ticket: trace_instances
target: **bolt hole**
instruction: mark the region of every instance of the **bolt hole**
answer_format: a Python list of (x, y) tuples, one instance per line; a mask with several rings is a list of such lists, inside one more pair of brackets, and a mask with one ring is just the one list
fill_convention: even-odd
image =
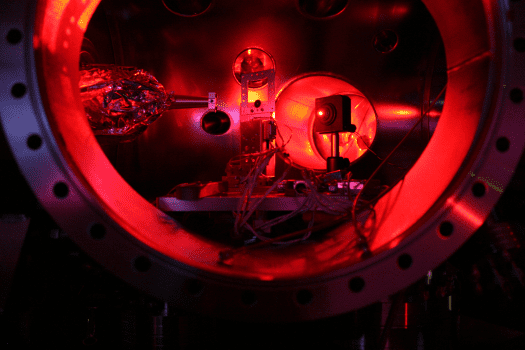
[(162, 0), (165, 7), (173, 13), (185, 17), (192, 17), (197, 16), (203, 13), (208, 10), (213, 0), (194, 0), (190, 1), (186, 0)]
[(308, 290), (302, 290), (298, 292), (296, 298), (297, 298), (297, 302), (302, 305), (305, 305), (310, 304), (313, 298), (313, 294)]
[(307, 187), (305, 183), (297, 183), (296, 185), (295, 183), (294, 190), (299, 194), (306, 193), (307, 189)]
[(241, 299), (242, 303), (247, 306), (251, 306), (255, 304), (257, 302), (257, 298), (254, 292), (252, 291), (244, 291), (242, 294)]
[(42, 144), (42, 140), (40, 136), (35, 134), (32, 135), (27, 138), (27, 145), (30, 149), (35, 150), (39, 149), (40, 148)]
[(100, 240), (104, 238), (106, 234), (106, 230), (105, 226), (99, 223), (95, 223), (97, 224), (92, 225), (89, 231), (90, 235), (93, 239)]
[(151, 267), (151, 262), (149, 258), (144, 256), (140, 256), (135, 259), (133, 264), (136, 270), (140, 272), (147, 272)]
[(439, 227), (439, 231), (440, 235), (447, 238), (451, 236), (454, 230), (454, 227), (452, 223), (448, 221), (445, 221), (441, 223)]
[(27, 90), (25, 85), (21, 83), (17, 83), (15, 84), (14, 84), (11, 90), (11, 92), (12, 96), (16, 98), (20, 98), (24, 96)]
[(55, 184), (53, 188), (53, 191), (56, 197), (62, 199), (68, 196), (69, 190), (68, 185), (63, 182), (59, 182)]
[(496, 142), (496, 147), (498, 151), (503, 152), (507, 152), (510, 147), (510, 141), (505, 137), (500, 137)]
[(191, 279), (192, 280), (188, 280), (186, 284), (186, 289), (187, 293), (193, 296), (197, 296), (197, 295), (201, 294), (204, 288), (203, 284), (199, 280)]
[(209, 134), (214, 135), (221, 135), (225, 133), (229, 130), (231, 126), (231, 122), (229, 116), (225, 112), (219, 111), (209, 111), (202, 117), (201, 124), (202, 129)]
[(510, 94), (510, 98), (512, 102), (517, 103), (521, 103), (523, 99), (523, 92), (522, 90), (518, 88), (515, 88), (511, 90)]
[(21, 31), (17, 29), (10, 29), (6, 37), (6, 40), (11, 44), (17, 44), (21, 42), (23, 36)]
[(333, 0), (329, 1), (321, 0), (299, 0), (298, 3), (299, 10), (305, 15), (320, 19), (325, 18), (331, 17), (339, 14), (345, 9), (348, 4), (348, 0)]
[(392, 51), (397, 47), (398, 43), (398, 36), (393, 30), (387, 29), (383, 30), (376, 34), (373, 41), (373, 45), (376, 50), (381, 53), (388, 53)]
[(479, 198), (484, 196), (486, 192), (486, 188), (484, 184), (480, 182), (476, 182), (472, 187), (472, 192), (474, 196)]
[(260, 100), (256, 100), (254, 103), (255, 108), (259, 108), (261, 106), (262, 102)]
[(514, 46), (515, 50), (521, 53), (525, 52), (525, 38), (523, 38), (519, 37), (521, 38), (516, 38), (514, 41)]
[(411, 267), (413, 261), (412, 257), (408, 254), (403, 254), (399, 256), (397, 262), (399, 267), (403, 270), (405, 270)]
[(349, 285), (350, 290), (355, 293), (361, 292), (364, 288), (365, 286), (365, 282), (363, 278), (359, 277), (355, 277), (350, 280)]

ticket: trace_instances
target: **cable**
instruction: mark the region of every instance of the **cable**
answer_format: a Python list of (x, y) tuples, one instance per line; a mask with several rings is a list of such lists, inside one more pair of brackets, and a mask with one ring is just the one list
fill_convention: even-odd
[[(251, 231), (253, 235), (262, 241), (269, 240), (257, 231), (264, 230), (283, 222), (298, 214), (312, 209), (314, 204), (311, 196), (308, 196), (300, 207), (290, 213), (266, 222), (258, 227), (254, 228), (247, 222), (263, 201), (278, 185), (285, 177), (294, 164), (284, 153), (285, 147), (290, 141), (293, 135), (293, 130), (288, 140), (285, 141), (276, 123), (276, 132), (281, 140), (282, 144), (280, 147), (274, 148), (261, 152), (250, 154), (246, 154), (235, 156), (227, 163), (231, 166), (247, 157), (257, 157), (255, 164), (241, 182), (244, 184), (244, 188), (237, 211), (234, 212), (235, 219), (234, 232), (235, 236), (240, 236), (239, 230), (243, 227)], [(260, 176), (264, 176), (263, 172), (274, 155), (279, 155), (288, 165), (281, 177), (272, 184), (261, 197), (251, 204), (250, 199), (256, 186), (257, 181)]]
[[(356, 132), (353, 133), (358, 135), (357, 136), (363, 141), (363, 143), (368, 150), (380, 160), (385, 160), (382, 158), (376, 153), (367, 145), (365, 140), (364, 140), (363, 136), (356, 131)], [(387, 162), (387, 164), (398, 168), (404, 170), (405, 170), (408, 168), (399, 166), (393, 163)]]
[(336, 218), (332, 221), (323, 222), (310, 228), (300, 230), (281, 236), (269, 239), (249, 246), (245, 246), (238, 248), (232, 248), (219, 252), (219, 261), (222, 262), (231, 258), (236, 254), (238, 254), (255, 249), (277, 242), (303, 235), (304, 235), (310, 232), (310, 234), (317, 231), (335, 226), (349, 219), (349, 213), (344, 216)]
[[(352, 205), (347, 202), (343, 202), (335, 198), (319, 193), (315, 181), (319, 179), (313, 174), (313, 170), (295, 165), (284, 153), (285, 147), (290, 141), (293, 135), (285, 142), (276, 123), (277, 134), (281, 138), (282, 146), (261, 152), (236, 156), (231, 159), (229, 164), (233, 164), (238, 157), (240, 162), (243, 158), (256, 156), (257, 160), (247, 176), (243, 179), (244, 189), (238, 209), (234, 214), (236, 218), (234, 228), (235, 234), (239, 236), (239, 229), (244, 226), (262, 241), (272, 240), (257, 232), (266, 229), (283, 222), (304, 211), (306, 203), (306, 210), (319, 210), (332, 215), (342, 215), (347, 213), (351, 206), (351, 218), (354, 224), (355, 230), (363, 249), (367, 250), (367, 239), (362, 233), (357, 220), (357, 210), (360, 198), (372, 179), (385, 164), (396, 165), (387, 161), (413, 131), (445, 91), (446, 84), (434, 101), (403, 138), (383, 160), (370, 149), (359, 133), (357, 133), (369, 150), (382, 161), (366, 181), (361, 189), (356, 195)], [(247, 223), (250, 218), (262, 202), (277, 186), (284, 178), (292, 166), (302, 169), (303, 177), (307, 186), (309, 193), (302, 206), (293, 212), (265, 223), (255, 228)], [(274, 155), (279, 156), (288, 163), (288, 167), (277, 181), (254, 203), (249, 203), (258, 179)], [(362, 203), (361, 209), (367, 208), (374, 212), (372, 204), (381, 196), (377, 196), (374, 200)], [(385, 195), (388, 190), (380, 192)], [(313, 230), (307, 230), (310, 235)]]
[[(332, 215), (342, 215), (346, 214), (350, 205), (347, 201), (342, 201), (322, 194), (317, 191), (317, 187), (319, 180), (312, 169), (297, 166), (284, 153), (285, 147), (290, 141), (292, 136), (285, 142), (283, 137), (276, 124), (277, 132), (282, 142), (282, 146), (257, 153), (239, 155), (232, 158), (228, 163), (230, 166), (248, 157), (257, 157), (256, 162), (249, 172), (241, 181), (244, 185), (243, 193), (240, 199), (238, 208), (234, 213), (235, 218), (234, 233), (236, 236), (240, 236), (240, 229), (243, 227), (247, 229), (256, 237), (262, 241), (267, 241), (271, 239), (264, 236), (260, 231), (266, 230), (291, 218), (307, 211), (315, 211), (319, 210)], [(256, 227), (252, 227), (248, 221), (265, 198), (272, 192), (285, 177), (292, 166), (303, 169), (303, 177), (308, 189), (308, 193), (301, 206), (292, 212), (266, 222)], [(258, 179), (263, 173), (270, 160), (275, 155), (279, 156), (289, 165), (279, 179), (273, 183), (260, 198), (253, 202), (250, 201)], [(300, 241), (308, 238), (312, 232), (310, 229), (302, 238), (296, 240), (284, 242), (275, 241), (276, 244), (288, 244)], [(315, 220), (315, 213), (308, 225), (312, 230)]]
[(379, 349), (382, 350), (386, 349), (387, 342), (392, 328), (394, 323), (395, 317), (399, 309), (402, 305), (404, 301), (405, 295), (405, 290), (403, 290), (398, 293), (395, 296), (390, 307), (385, 324), (380, 336), (379, 343)]
[[(366, 243), (366, 237), (362, 233), (359, 227), (356, 216), (357, 210), (357, 205), (358, 201), (373, 177), (377, 174), (382, 167), (404, 142), (413, 131), (419, 124), (427, 113), (432, 109), (435, 104), (446, 90), (447, 83), (439, 93), (432, 103), (425, 112), (420, 117), (417, 121), (398, 144), (394, 148), (384, 159), (365, 182), (362, 189), (359, 191), (354, 200), (351, 212), (351, 215), (355, 230), (358, 235), (363, 240), (363, 243)], [(380, 197), (373, 200), (377, 200), (382, 197)]]
[[(403, 138), (387, 156), (383, 159), (370, 149), (361, 135), (357, 133), (369, 151), (382, 161), (379, 165), (364, 183), (362, 188), (356, 195), (351, 205), (347, 202), (318, 192), (317, 187), (319, 179), (315, 174), (314, 170), (296, 165), (285, 154), (285, 147), (290, 141), (293, 135), (285, 142), (276, 124), (277, 133), (281, 139), (283, 146), (254, 154), (241, 155), (236, 157), (250, 157), (257, 156), (257, 162), (243, 181), (245, 185), (238, 212), (233, 212), (236, 216), (235, 231), (237, 235), (240, 227), (245, 227), (257, 237), (261, 242), (254, 245), (224, 251), (220, 253), (220, 260), (223, 261), (234, 254), (251, 249), (255, 249), (266, 244), (288, 244), (297, 242), (307, 239), (312, 233), (338, 224), (345, 221), (352, 220), (357, 238), (356, 247), (369, 254), (367, 238), (361, 231), (357, 217), (357, 211), (366, 209), (371, 210), (366, 220), (372, 218), (375, 227), (376, 214), (374, 208), (375, 202), (390, 191), (392, 187), (387, 188), (371, 200), (360, 202), (361, 197), (370, 182), (383, 166), (387, 164), (406, 170), (406, 169), (388, 161), (433, 107), (446, 90), (446, 84), (438, 95)], [(248, 224), (248, 220), (260, 204), (283, 179), (292, 166), (302, 170), (308, 194), (301, 206), (292, 212), (266, 222), (254, 228)], [(270, 160), (275, 155), (280, 157), (289, 165), (282, 175), (254, 204), (248, 204), (258, 178)], [(307, 229), (296, 231), (279, 237), (271, 238), (266, 237), (257, 231), (265, 230), (283, 222), (299, 214), (312, 209), (313, 214)], [(338, 217), (333, 221), (315, 225), (315, 211), (321, 211)], [(295, 240), (282, 242), (301, 235), (304, 237)], [(236, 156), (229, 161), (233, 162)], [(348, 190), (349, 200), (351, 195)], [(342, 250), (347, 250), (348, 246)]]
[(240, 236), (239, 229), (244, 226), (250, 229), (251, 227), (246, 226), (248, 220), (262, 202), (278, 185), (284, 178), (291, 168), (290, 164), (277, 181), (275, 181), (259, 199), (253, 203), (250, 203), (250, 199), (257, 182), (257, 180), (264, 170), (275, 153), (282, 152), (282, 147), (279, 148), (273, 148), (267, 151), (261, 152), (262, 156), (258, 156), (255, 166), (251, 169), (249, 173), (243, 180), (245, 184), (244, 190), (237, 210), (234, 214), (236, 218), (234, 226), (234, 231), (235, 235)]
[[(311, 177), (311, 173), (303, 171), (303, 178), (310, 192), (318, 205), (315, 209), (320, 210), (332, 215), (344, 215), (348, 210), (350, 204), (346, 201), (342, 201), (336, 198), (322, 194), (317, 191), (317, 184), (314, 183)], [(318, 180), (316, 176), (313, 177)]]
[(282, 153), (277, 153), (277, 157), (278, 156), (283, 160), (291, 162), (292, 166), (292, 167), (296, 168), (300, 170), (313, 170), (302, 166), (295, 163), (290, 159), (285, 160), (286, 154), (284, 151), (285, 150), (285, 146), (290, 142), (293, 136), (293, 129), (286, 125), (285, 126), (289, 129), (291, 134), (290, 135), (289, 139), (285, 142), (278, 125), (276, 121), (274, 121), (276, 126), (277, 133), (279, 136), (283, 145), (281, 147), (283, 151)]

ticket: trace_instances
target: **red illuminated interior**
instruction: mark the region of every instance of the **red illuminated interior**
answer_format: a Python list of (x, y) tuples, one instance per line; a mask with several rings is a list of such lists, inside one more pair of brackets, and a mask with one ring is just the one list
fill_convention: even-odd
[[(290, 154), (292, 160), (297, 164), (306, 168), (321, 169), (326, 169), (326, 158), (330, 156), (331, 146), (330, 135), (314, 133), (313, 127), (315, 116), (315, 99), (332, 95), (348, 95), (351, 99), (351, 121), (357, 128), (356, 133), (345, 132), (340, 134), (340, 153), (341, 157), (349, 158), (350, 162), (354, 162), (364, 154), (372, 144), (376, 133), (376, 115), (368, 99), (358, 90), (349, 83), (337, 77), (323, 74), (314, 74), (297, 78), (282, 88), (278, 95), (276, 102), (276, 120), (285, 141), (290, 138), (290, 142), (286, 147)], [(323, 115), (326, 111), (320, 110), (318, 114)]]
[[(290, 247), (286, 250), (257, 250), (248, 255), (239, 255), (227, 266), (218, 263), (217, 255), (227, 246), (191, 234), (141, 197), (119, 176), (99, 147), (89, 127), (82, 109), (78, 89), (78, 65), (81, 40), (88, 22), (99, 1), (39, 1), (39, 24), (33, 42), (38, 55), (41, 93), (52, 130), (74, 173), (83, 182), (77, 185), (89, 188), (90, 201), (101, 203), (104, 210), (100, 215), (113, 221), (134, 239), (164, 256), (207, 273), (267, 281), (277, 279), (307, 278), (338, 269), (345, 269), (360, 261), (351, 243), (356, 238), (351, 225), (345, 224), (327, 234), (325, 239), (317, 244)], [(474, 138), (481, 113), (487, 80), (478, 78), (485, 75), (490, 66), (490, 56), (483, 57), (473, 64), (461, 66), (471, 55), (474, 48), (476, 52), (488, 52), (488, 44), (483, 37), (466, 45), (450, 33), (469, 30), (468, 22), (448, 20), (449, 12), (442, 10), (442, 5), (428, 0), (426, 4), (444, 34), (448, 66), (457, 68), (449, 73), (449, 80), (443, 114), (435, 134), (426, 150), (404, 179), (376, 204), (377, 225), (370, 234), (371, 249), (378, 254), (382, 251), (397, 246), (418, 223), (419, 219), (432, 208), (446, 190), (460, 168)], [(343, 79), (323, 72), (293, 79), (282, 87), (276, 101), (275, 119), (285, 140), (293, 135), (287, 148), (294, 163), (308, 168), (323, 169), (330, 145), (327, 139), (312, 132), (314, 98), (336, 94), (351, 95), (357, 134), (346, 133), (341, 135), (340, 154), (353, 162), (360, 158), (374, 141), (377, 125), (376, 114), (365, 95)], [(270, 56), (254, 57), (255, 48), (247, 51), (234, 70), (252, 71), (274, 64)], [(402, 118), (418, 112), (394, 106), (390, 112), (393, 118)], [(477, 213), (465, 213), (456, 205), (457, 215), (478, 219)], [(480, 83), (474, 88), (470, 82), (474, 79)]]

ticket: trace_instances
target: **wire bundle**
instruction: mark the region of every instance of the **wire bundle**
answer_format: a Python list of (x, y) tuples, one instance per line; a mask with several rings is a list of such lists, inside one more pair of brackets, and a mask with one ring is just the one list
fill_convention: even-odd
[[(314, 212), (308, 225), (308, 229), (312, 229), (315, 221), (315, 211), (321, 211), (331, 215), (338, 216), (345, 215), (350, 207), (351, 202), (347, 200), (342, 200), (323, 194), (318, 191), (319, 179), (311, 169), (303, 169), (302, 173), (306, 186), (304, 193), (306, 194), (305, 199), (300, 207), (289, 213), (267, 221), (253, 228), (249, 220), (263, 201), (278, 185), (286, 176), (292, 166), (295, 166), (287, 156), (284, 151), (285, 144), (283, 141), (283, 146), (258, 153), (246, 154), (235, 157), (241, 160), (256, 157), (256, 160), (248, 175), (243, 178), (241, 182), (244, 186), (243, 192), (237, 209), (234, 213), (235, 218), (234, 229), (235, 236), (240, 237), (242, 228), (245, 228), (261, 241), (273, 240), (272, 238), (266, 237), (261, 233), (267, 231), (272, 227), (288, 220), (298, 215), (310, 211)], [(251, 201), (252, 196), (258, 180), (261, 176), (265, 176), (263, 172), (273, 156), (278, 154), (289, 165), (279, 179), (274, 182), (261, 197), (255, 200)], [(276, 244), (289, 244), (304, 240), (310, 237), (312, 230), (308, 230), (303, 237), (293, 240), (284, 242), (280, 241), (273, 242)], [(229, 162), (232, 164), (239, 160), (233, 159)]]
[(274, 190), (275, 190), (280, 181), (282, 181), (290, 169), (291, 167), (291, 162), (278, 180), (273, 183), (273, 185), (268, 188), (263, 196), (254, 201), (250, 201), (258, 180), (260, 176), (263, 176), (263, 171), (265, 170), (271, 159), (277, 152), (282, 152), (282, 148), (274, 148), (258, 153), (245, 154), (237, 157), (246, 158), (251, 158), (256, 157), (255, 163), (247, 175), (243, 178), (241, 182), (244, 186), (243, 192), (239, 201), (238, 207), (234, 214), (235, 218), (234, 229), (235, 236), (240, 237), (240, 227), (246, 227), (257, 236), (256, 232), (248, 222), (250, 218), (265, 198)]
[[(350, 246), (357, 248), (363, 253), (363, 258), (371, 255), (368, 238), (375, 227), (377, 219), (374, 207), (375, 203), (393, 188), (388, 186), (371, 200), (362, 200), (363, 193), (370, 185), (371, 181), (385, 164), (392, 165), (405, 170), (404, 168), (389, 162), (390, 158), (405, 141), (445, 92), (447, 85), (445, 85), (434, 100), (422, 114), (414, 125), (403, 138), (385, 158), (380, 157), (363, 141), (368, 149), (381, 160), (380, 164), (373, 172), (364, 183), (360, 191), (353, 198), (348, 190), (348, 198), (351, 202), (346, 201), (319, 193), (317, 189), (319, 178), (312, 169), (307, 169), (293, 164), (284, 151), (284, 147), (290, 140), (279, 148), (260, 153), (260, 155), (266, 154), (279, 155), (288, 163), (288, 167), (279, 180), (275, 182), (260, 200), (248, 206), (248, 202), (256, 182), (257, 176), (268, 163), (271, 156), (266, 160), (258, 161), (259, 166), (254, 167), (250, 173), (254, 178), (250, 179), (246, 178), (247, 185), (243, 193), (243, 200), (239, 202), (239, 208), (236, 213), (235, 232), (238, 233), (240, 227), (247, 227), (261, 242), (253, 245), (222, 251), (219, 255), (219, 260), (223, 261), (232, 257), (233, 255), (270, 244), (288, 244), (308, 239), (313, 232), (332, 227), (340, 223), (351, 221), (354, 227), (354, 236), (337, 255), (343, 254)], [(253, 229), (247, 222), (258, 206), (287, 174), (292, 166), (302, 170), (308, 194), (301, 207), (290, 213), (266, 222)], [(267, 229), (277, 224), (285, 221), (298, 214), (310, 210), (314, 213), (307, 229), (296, 231), (280, 237), (272, 238), (265, 237), (257, 231)], [(333, 221), (320, 223), (314, 226), (315, 211), (322, 211), (336, 216)], [(358, 214), (365, 215), (358, 220)], [(277, 128), (278, 133), (282, 141), (282, 136)], [(285, 238), (292, 240), (284, 242)], [(403, 180), (404, 176), (398, 180)], [(302, 235), (303, 237), (295, 239)]]

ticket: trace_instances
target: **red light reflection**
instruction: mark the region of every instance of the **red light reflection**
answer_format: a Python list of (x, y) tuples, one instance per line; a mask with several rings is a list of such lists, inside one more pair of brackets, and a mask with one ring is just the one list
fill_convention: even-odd
[(402, 105), (392, 103), (390, 104), (386, 104), (377, 106), (377, 112), (379, 116), (382, 120), (396, 120), (411, 119), (420, 116), (421, 111), (418, 108), (407, 105), (406, 104)]
[[(95, 0), (85, 1), (58, 0), (56, 1), (50, 1), (45, 8), (45, 12), (42, 35), (34, 37), (34, 47), (38, 48), (41, 44), (46, 46), (50, 53), (55, 53), (57, 50), (57, 41), (61, 36), (57, 33), (61, 27), (61, 21), (65, 21), (66, 17), (68, 19), (71, 26), (76, 22), (79, 29), (83, 32), (85, 32), (90, 19), (101, 0)], [(69, 49), (69, 41), (63, 41), (61, 44), (64, 49)], [(77, 13), (82, 12), (77, 21), (75, 16), (70, 16), (69, 13)], [(67, 27), (65, 32), (69, 35), (71, 35), (71, 28)]]
[(452, 197), (447, 200), (447, 204), (453, 206), (454, 214), (458, 217), (460, 221), (466, 222), (469, 226), (478, 227), (482, 225), (485, 220), (485, 218), (478, 213), (473, 210), (473, 208), (467, 206), (460, 202), (456, 202)]
[(323, 135), (313, 132), (314, 119), (316, 114), (323, 115), (324, 111), (315, 111), (315, 99), (336, 94), (347, 95), (351, 98), (351, 113), (352, 123), (357, 126), (357, 133), (340, 133), (340, 154), (353, 162), (363, 155), (374, 140), (376, 129), (376, 116), (370, 103), (362, 93), (347, 82), (333, 76), (321, 75), (307, 75), (294, 80), (289, 83), (279, 92), (276, 104), (276, 121), (284, 140), (291, 139), (285, 148), (294, 162), (301, 166), (314, 169), (326, 169), (326, 158), (331, 156), (331, 141), (328, 135)]
[[(255, 48), (250, 48), (241, 52), (237, 57), (234, 63), (233, 70), (236, 80), (240, 82), (242, 74), (246, 74), (258, 72), (271, 69), (275, 69), (275, 64), (273, 58), (268, 53), (263, 50)], [(248, 88), (259, 88), (263, 86), (267, 83), (267, 79), (261, 79), (263, 80), (252, 81), (248, 83)]]

